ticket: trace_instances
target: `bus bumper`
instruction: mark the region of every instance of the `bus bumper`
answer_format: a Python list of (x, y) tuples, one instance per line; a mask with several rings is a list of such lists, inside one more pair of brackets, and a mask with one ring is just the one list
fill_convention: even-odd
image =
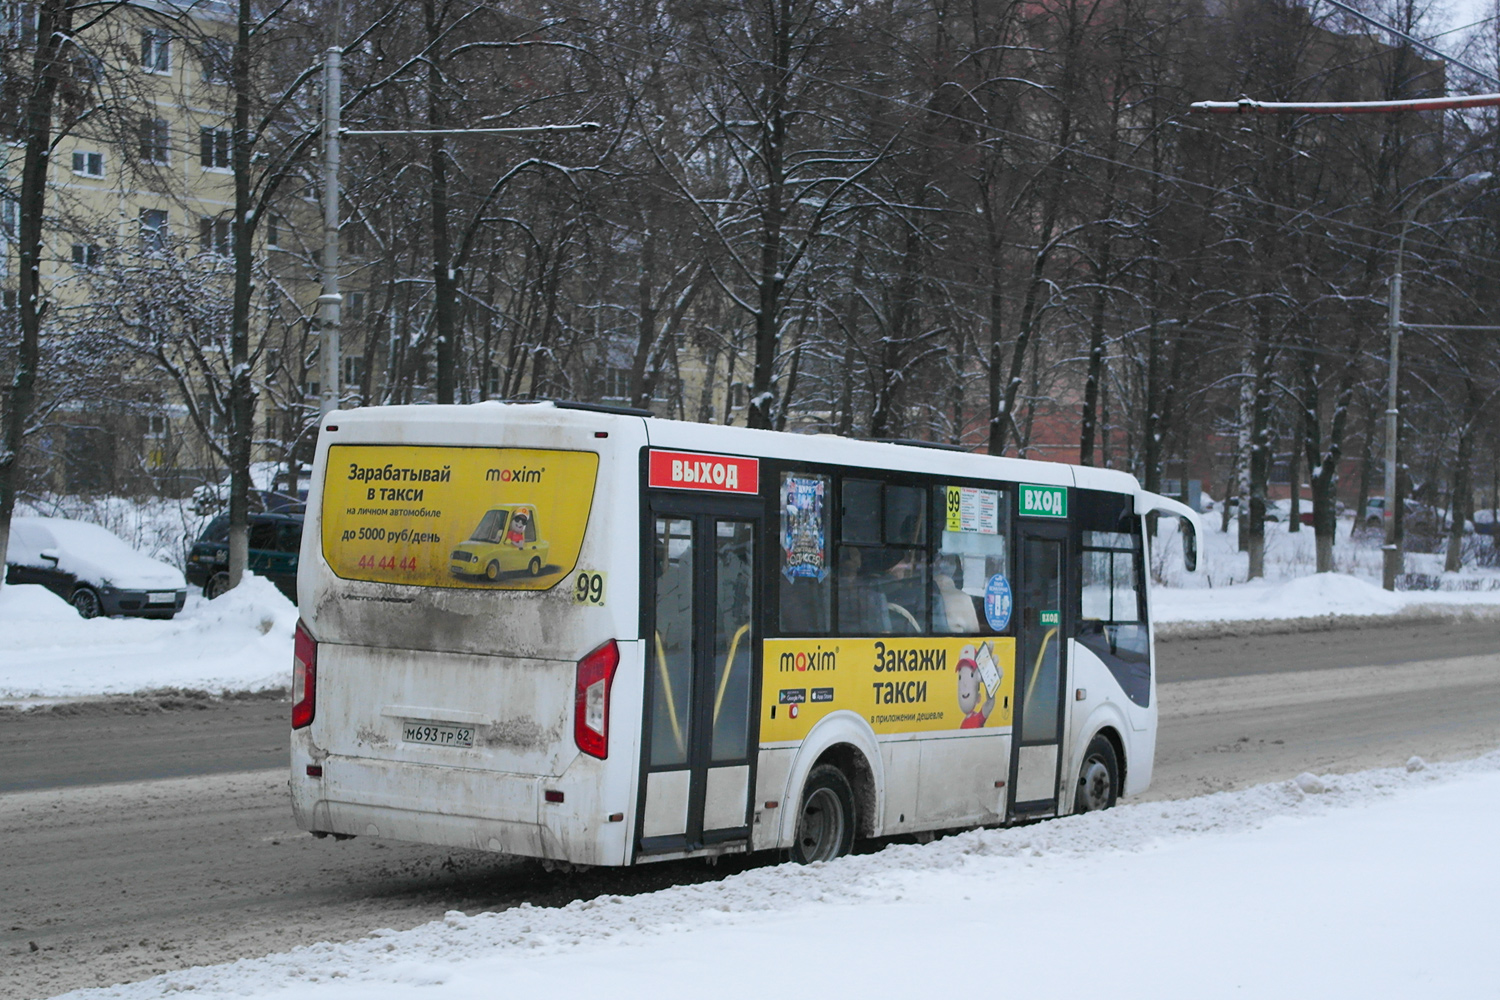
[(621, 804), (611, 811), (597, 797), (601, 778), (588, 767), (571, 767), (562, 777), (538, 776), (445, 766), (433, 766), (321, 753), (301, 731), (292, 733), (292, 770), (290, 784), (293, 813), (298, 827), (315, 833), (367, 836), (590, 865), (628, 864), (632, 814)]

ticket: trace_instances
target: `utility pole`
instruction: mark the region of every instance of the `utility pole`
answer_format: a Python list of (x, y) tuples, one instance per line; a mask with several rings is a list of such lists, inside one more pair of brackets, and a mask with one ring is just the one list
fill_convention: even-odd
[[(1405, 324), (1400, 316), (1405, 241), (1408, 229), (1427, 202), (1454, 189), (1490, 179), (1490, 172), (1477, 172), (1458, 179), (1421, 199), (1403, 218), (1389, 291), (1389, 360), (1386, 415), (1384, 520), (1385, 530), (1382, 563), (1382, 587), (1394, 592), (1403, 564), (1401, 541), (1397, 531), (1397, 485), (1399, 417), (1398, 403), (1400, 334), (1403, 328), (1500, 332), (1500, 327), (1435, 324)], [(1245, 97), (1229, 102), (1202, 101), (1191, 104), (1192, 111), (1226, 114), (1329, 114), (1394, 113), (1414, 111), (1439, 111), (1500, 105), (1500, 94), (1492, 94), (1408, 100), (1357, 102), (1262, 102)], [(1500, 79), (1483, 73), (1336, 0), (1328, 0), (1336, 6), (1493, 83), (1500, 83)], [(1363, 518), (1363, 510), (1356, 513), (1356, 523)]]
[[(1405, 324), (1402, 319), (1402, 291), (1405, 246), (1408, 230), (1426, 203), (1461, 187), (1470, 186), (1490, 180), (1490, 172), (1476, 172), (1457, 179), (1422, 198), (1404, 217), (1398, 241), (1394, 270), (1390, 281), (1388, 323), (1390, 340), (1385, 435), (1385, 489), (1384, 512), (1385, 539), (1382, 548), (1382, 585), (1385, 590), (1394, 591), (1398, 577), (1403, 569), (1402, 541), (1398, 533), (1398, 509), (1397, 484), (1398, 466), (1400, 337), (1403, 329), (1500, 332), (1500, 327), (1441, 324)], [(1356, 521), (1364, 515), (1362, 511), (1356, 513)]]
[[(1389, 334), (1389, 365), (1385, 421), (1384, 520), (1385, 536), (1382, 551), (1382, 588), (1394, 592), (1403, 561), (1397, 530), (1398, 522), (1396, 515), (1397, 496), (1399, 412), (1399, 353), (1400, 349), (1402, 273), (1400, 256), (1398, 252), (1397, 267), (1390, 280), (1388, 320)], [(1365, 511), (1356, 511), (1356, 524), (1363, 521)]]
[(339, 184), (341, 99), (341, 49), (335, 45), (324, 52), (323, 132), (324, 144), (323, 179), (323, 262), (322, 293), (319, 297), (320, 417), (338, 409), (341, 397), (341, 351), (340, 334), (342, 297), (339, 291), (339, 241), (340, 235)]
[(337, 409), (341, 399), (341, 316), (342, 296), (339, 291), (340, 190), (339, 186), (340, 144), (343, 136), (380, 136), (454, 134), (527, 134), (597, 130), (602, 126), (595, 122), (524, 127), (374, 130), (344, 130), (341, 126), (341, 48), (334, 46), (324, 52), (323, 130), (324, 150), (322, 169), (323, 246), (322, 291), (319, 297), (320, 418)]

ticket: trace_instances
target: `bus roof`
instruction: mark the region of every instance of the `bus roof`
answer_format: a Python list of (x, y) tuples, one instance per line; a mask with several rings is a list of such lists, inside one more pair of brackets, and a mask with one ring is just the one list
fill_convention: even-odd
[(384, 440), (408, 444), (493, 445), (494, 439), (484, 431), (496, 423), (520, 419), (556, 426), (592, 427), (602, 430), (620, 422), (644, 425), (650, 446), (836, 465), (897, 469), (927, 474), (1077, 487), (1131, 494), (1142, 492), (1136, 477), (1123, 471), (849, 438), (826, 433), (804, 434), (691, 422), (558, 405), (549, 402), (486, 402), (471, 404), (368, 407), (334, 412), (324, 419), (332, 425), (343, 423), (359, 428), (360, 436), (382, 437), (380, 424), (390, 424), (393, 434)]

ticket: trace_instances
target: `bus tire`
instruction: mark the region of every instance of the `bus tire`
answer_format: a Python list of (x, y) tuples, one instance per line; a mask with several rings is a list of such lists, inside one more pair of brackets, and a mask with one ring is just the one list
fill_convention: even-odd
[(535, 577), (540, 576), (542, 571), (542, 563), (539, 557), (533, 557), (528, 564), (528, 571), (530, 576)]
[(1114, 746), (1108, 738), (1101, 734), (1094, 737), (1086, 750), (1080, 770), (1073, 811), (1078, 814), (1108, 809), (1114, 806), (1118, 800), (1120, 781), (1118, 759)]
[(492, 581), (497, 580), (500, 573), (499, 561), (491, 560), (485, 569), (485, 576), (487, 580)]
[(791, 859), (800, 864), (832, 860), (848, 853), (852, 848), (857, 826), (856, 806), (852, 787), (843, 772), (833, 765), (819, 764), (813, 768), (804, 784), (794, 837), (790, 853)]

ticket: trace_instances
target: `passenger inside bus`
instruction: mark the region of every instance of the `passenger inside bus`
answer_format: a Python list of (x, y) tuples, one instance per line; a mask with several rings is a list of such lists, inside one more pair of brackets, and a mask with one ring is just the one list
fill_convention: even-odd
[(961, 561), (954, 555), (941, 555), (935, 561), (933, 579), (935, 595), (935, 630), (952, 634), (979, 634), (980, 627), (974, 599), (959, 589), (954, 577), (962, 573)]
[(891, 631), (886, 598), (877, 587), (873, 578), (864, 571), (864, 555), (860, 548), (845, 545), (840, 548), (838, 575), (838, 606), (839, 632), (850, 635), (887, 634)]

